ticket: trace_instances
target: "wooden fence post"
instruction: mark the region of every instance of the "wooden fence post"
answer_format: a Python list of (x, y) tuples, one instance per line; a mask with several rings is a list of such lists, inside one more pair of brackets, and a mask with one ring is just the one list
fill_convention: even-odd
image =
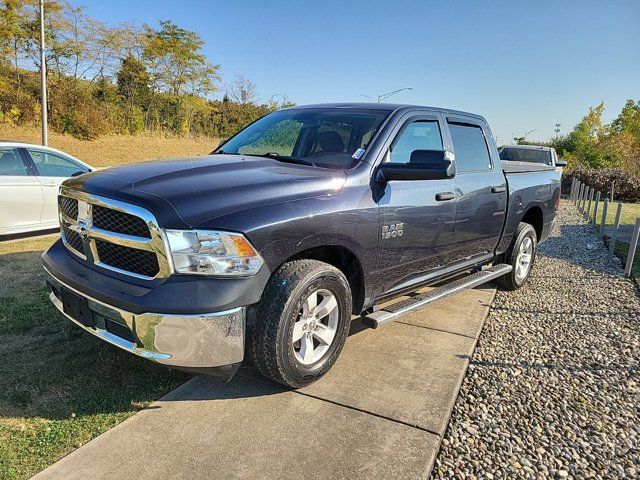
[(626, 277), (630, 277), (633, 265), (634, 259), (640, 236), (640, 218), (637, 218), (635, 224), (632, 235), (626, 262), (624, 272)]
[(587, 208), (585, 214), (585, 218), (587, 222), (589, 222), (591, 215), (591, 207), (594, 194), (594, 188), (589, 188), (589, 192)]
[(609, 252), (610, 255), (613, 255), (619, 226), (622, 208), (622, 204), (623, 203), (619, 202), (617, 208), (612, 234), (610, 239)]
[(601, 222), (599, 230), (599, 234), (602, 238), (604, 235), (604, 229), (606, 224), (606, 220), (608, 207), (609, 200), (610, 199), (606, 198), (604, 200), (602, 216)]
[(576, 187), (574, 193), (573, 201), (574, 205), (577, 205), (577, 200), (579, 192), (581, 188), (581, 184), (579, 180), (578, 180), (576, 184)]
[(599, 190), (596, 194), (594, 206), (592, 222), (592, 226), (596, 229), (597, 220), (598, 206), (600, 199), (601, 193)]

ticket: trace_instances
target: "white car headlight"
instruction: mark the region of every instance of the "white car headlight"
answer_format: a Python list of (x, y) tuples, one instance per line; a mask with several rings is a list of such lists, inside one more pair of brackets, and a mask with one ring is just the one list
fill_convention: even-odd
[(242, 234), (222, 231), (188, 230), (165, 230), (170, 248), (175, 273), (217, 276), (248, 276), (257, 274), (264, 262), (262, 258), (250, 243)]

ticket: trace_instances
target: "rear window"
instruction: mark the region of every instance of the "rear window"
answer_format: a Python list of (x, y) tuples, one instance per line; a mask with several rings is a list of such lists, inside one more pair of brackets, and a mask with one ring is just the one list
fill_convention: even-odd
[(500, 160), (515, 161), (551, 165), (552, 163), (551, 152), (547, 150), (529, 149), (509, 147), (504, 147), (500, 153)]
[(483, 131), (480, 127), (474, 125), (450, 123), (449, 125), (455, 152), (456, 172), (485, 171), (491, 169), (491, 162), (488, 149)]

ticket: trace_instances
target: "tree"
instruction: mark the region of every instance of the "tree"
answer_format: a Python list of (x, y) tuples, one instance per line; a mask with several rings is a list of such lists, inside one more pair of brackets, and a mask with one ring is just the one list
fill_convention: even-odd
[(150, 86), (150, 77), (143, 62), (129, 53), (126, 57), (122, 59), (120, 68), (116, 74), (116, 82), (118, 93), (120, 97), (124, 113), (124, 122), (127, 129), (131, 134), (141, 130), (144, 124), (144, 112), (148, 107), (148, 103), (151, 95)]
[(127, 106), (132, 107), (136, 106), (141, 107), (147, 103), (150, 92), (150, 77), (144, 63), (136, 58), (132, 54), (128, 54), (121, 62), (120, 68), (116, 74), (116, 83), (118, 88), (118, 92)]
[(618, 133), (626, 132), (637, 138), (640, 142), (640, 101), (636, 102), (630, 98), (626, 103), (618, 117), (612, 122), (612, 128)]
[(177, 26), (170, 21), (160, 21), (160, 30), (155, 30), (149, 26), (144, 26), (143, 47), (143, 57), (147, 63), (155, 90), (177, 96), (186, 93), (193, 95), (208, 95), (216, 90), (215, 82), (219, 80), (219, 65), (213, 65), (208, 62), (203, 54), (199, 52), (205, 42), (195, 33)]
[(27, 26), (26, 4), (24, 0), (5, 0), (0, 10), (0, 66), (8, 63), (9, 58), (13, 58), (13, 67), (16, 80), (16, 87), (15, 96), (17, 102), (21, 93), (21, 75), (20, 62), (21, 52), (26, 46), (28, 33)]
[(612, 148), (619, 152), (621, 159), (621, 165), (623, 169), (635, 175), (640, 176), (640, 103), (630, 99), (626, 103), (618, 117), (611, 124), (612, 133), (608, 142)]
[(251, 80), (247, 79), (241, 74), (236, 74), (231, 84), (227, 87), (225, 95), (229, 98), (242, 105), (249, 103), (254, 103), (256, 99), (256, 85)]

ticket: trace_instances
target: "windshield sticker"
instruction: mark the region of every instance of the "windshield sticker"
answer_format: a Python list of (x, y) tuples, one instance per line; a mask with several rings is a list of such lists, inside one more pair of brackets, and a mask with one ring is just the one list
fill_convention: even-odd
[(365, 151), (363, 148), (358, 148), (354, 153), (352, 156), (352, 158), (359, 160), (361, 158)]

